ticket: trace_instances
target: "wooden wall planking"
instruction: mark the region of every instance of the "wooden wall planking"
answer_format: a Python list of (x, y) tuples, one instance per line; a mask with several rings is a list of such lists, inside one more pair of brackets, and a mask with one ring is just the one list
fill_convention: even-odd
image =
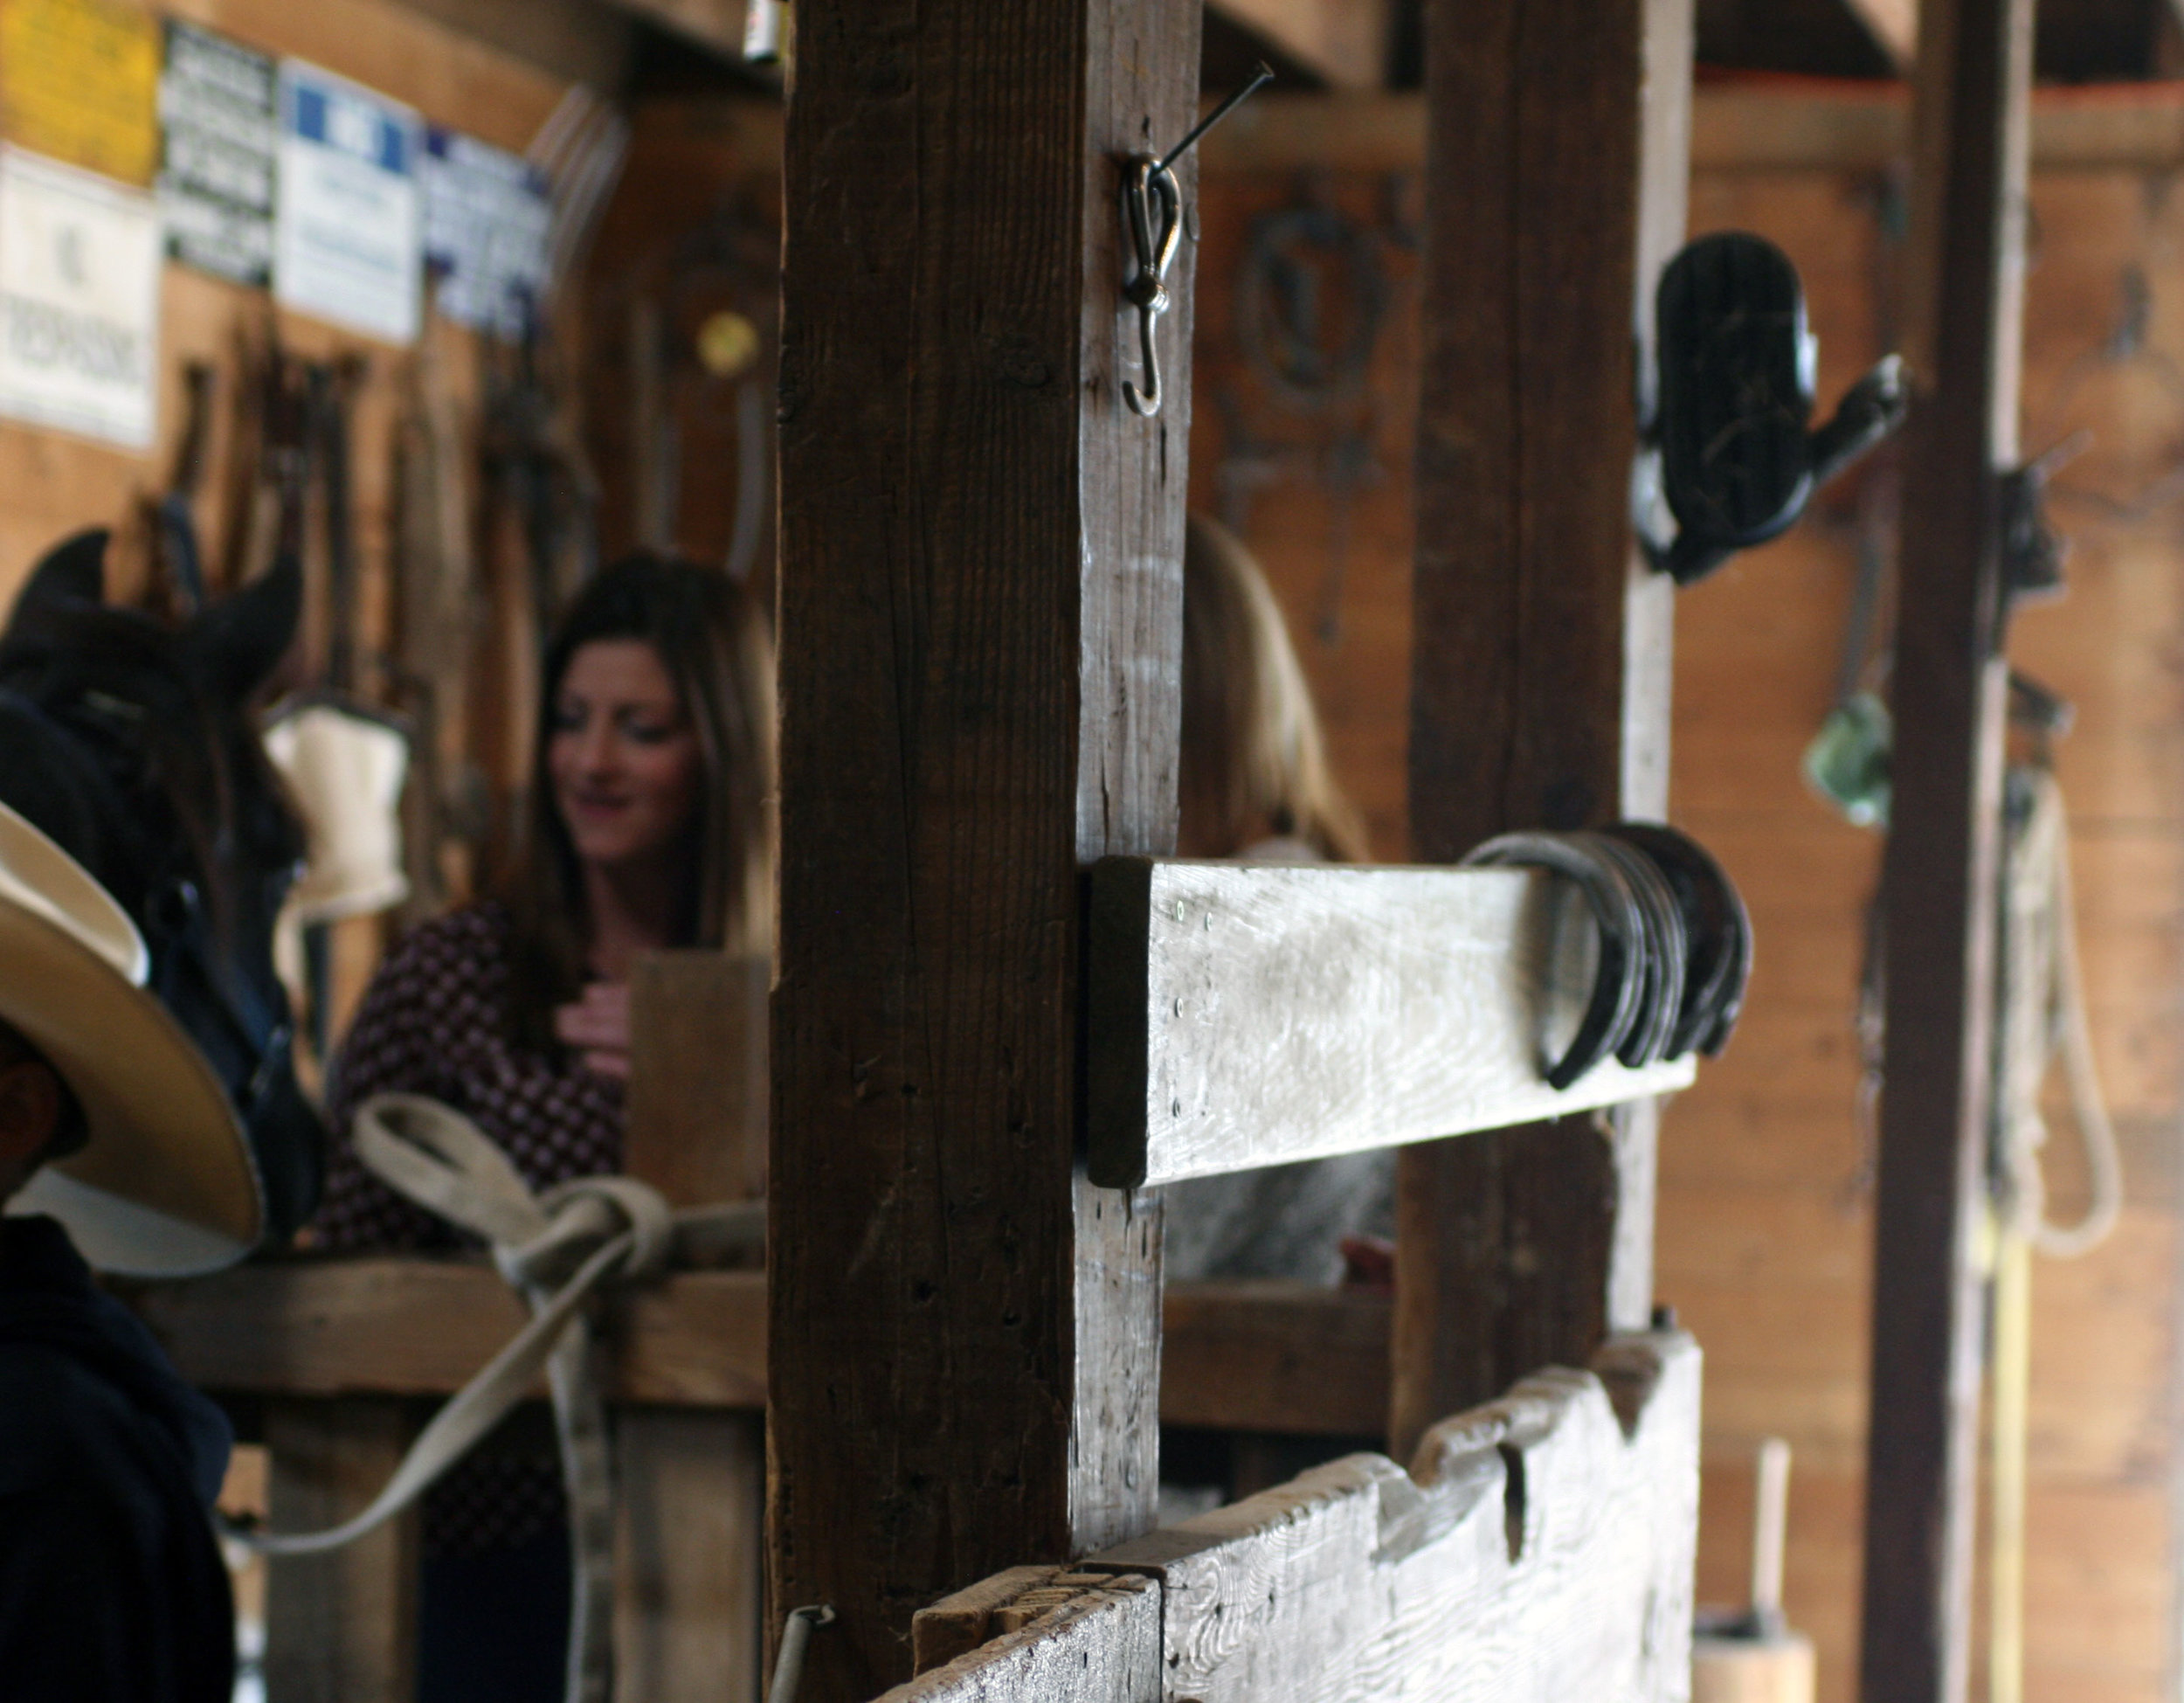
[[(2042, 1261), (2035, 1272), (2028, 1698), (2150, 1700), (2174, 1692), (2172, 1485), (2178, 1473), (2179, 1084), (2184, 1081), (2184, 518), (2174, 509), (2119, 529), (2072, 488), (2118, 496), (2169, 470), (2184, 447), (2184, 398), (2150, 362), (2066, 376), (2113, 329), (2126, 265), (2144, 267), (2152, 290), (2149, 346), (2184, 357), (2184, 198), (2151, 169), (2103, 163), (2036, 173), (2026, 389), (2028, 451), (2084, 421), (2101, 426), (2100, 443), (2063, 476), (2054, 516), (2077, 537), (2067, 599), (2020, 617), (2013, 655), (2078, 704), (2078, 725), (2062, 745), (2097, 1050), (2123, 1139), (2132, 1206), (2113, 1242), (2077, 1264)], [(1760, 940), (1752, 997), (1736, 1041), (1663, 1115), (1656, 1287), (1708, 1352), (1700, 1599), (1730, 1602), (1744, 1589), (1752, 1457), (1763, 1436), (1786, 1435), (1800, 1450), (1793, 1478), (1788, 1610), (1819, 1642), (1821, 1699), (1846, 1703), (1855, 1650), (1870, 1227), (1853, 1103), (1860, 1067), (1851, 1022), (1863, 912), (1877, 867), (1878, 839), (1844, 823), (1806, 789), (1798, 758), (1828, 706), (1855, 571), (1849, 497), (1835, 492), (1806, 525), (1681, 599), (1671, 814), (1718, 850), (1752, 903)], [(1406, 459), (1416, 350), (1401, 170), (1235, 170), (1209, 152), (1201, 254), (1194, 502), (1219, 512), (1221, 465), (1238, 443), (1219, 398), (1239, 395), (1244, 438), (1311, 444), (1317, 422), (1269, 399), (1236, 341), (1238, 279), (1257, 217), (1312, 198), (1379, 232), (1393, 294), (1369, 384), (1376, 477), (1353, 496), (1340, 640), (1317, 635), (1335, 511), (1309, 448), (1274, 458), (1244, 516), (1313, 680), (1339, 773), (1367, 811), (1378, 856), (1407, 855), (1402, 782), (1410, 495)], [(1691, 229), (1757, 229), (1785, 246), (1803, 272), (1821, 343), (1823, 408), (1878, 351), (1879, 170), (1733, 169), (1722, 159), (1694, 175)], [(2050, 1170), (2067, 1201), (2080, 1199), (2077, 1153), (2060, 1121)], [(1794, 131), (1798, 98), (1779, 94), (1775, 117)]]

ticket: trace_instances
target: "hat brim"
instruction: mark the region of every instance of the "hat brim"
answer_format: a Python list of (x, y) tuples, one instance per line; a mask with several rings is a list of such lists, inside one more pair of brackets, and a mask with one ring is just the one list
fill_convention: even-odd
[(148, 1277), (190, 1276), (232, 1264), (252, 1250), (263, 1232), (262, 1194), (250, 1149), (232, 1104), (206, 1060), (165, 1007), (56, 923), (20, 906), (0, 904), (0, 1014), (66, 1081), (84, 1111), (89, 1136), (80, 1152), (47, 1166), (7, 1205), (10, 1213), (45, 1212), (59, 1219), (92, 1266), (117, 1274)]

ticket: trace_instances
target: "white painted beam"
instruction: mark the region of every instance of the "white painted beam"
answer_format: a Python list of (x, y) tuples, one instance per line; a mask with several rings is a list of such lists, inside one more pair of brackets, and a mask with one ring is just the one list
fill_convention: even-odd
[(1591, 989), (1576, 958), (1590, 924), (1557, 931), (1551, 877), (1515, 870), (1283, 866), (1108, 858), (1095, 870), (1090, 953), (1090, 1175), (1104, 1187), (1156, 1184), (1523, 1124), (1680, 1090), (1695, 1076), (1689, 1057), (1631, 1070), (1608, 1060), (1560, 1092), (1543, 1079), (1544, 1056), (1561, 1051)]

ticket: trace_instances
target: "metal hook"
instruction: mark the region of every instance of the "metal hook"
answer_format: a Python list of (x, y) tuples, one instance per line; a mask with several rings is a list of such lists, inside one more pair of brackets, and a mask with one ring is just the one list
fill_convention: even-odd
[[(1162, 404), (1156, 329), (1157, 321), (1172, 303), (1165, 286), (1165, 274), (1178, 246), (1182, 223), (1180, 188), (1168, 166), (1147, 155), (1133, 156), (1125, 182), (1124, 201), (1137, 255), (1137, 270), (1123, 287), (1124, 299), (1137, 309), (1144, 389), (1126, 379), (1122, 389), (1133, 412), (1148, 418), (1157, 414)], [(1157, 215), (1153, 204), (1157, 197), (1160, 205)]]
[(1125, 301), (1137, 310), (1144, 387), (1125, 379), (1122, 389), (1130, 408), (1142, 417), (1153, 417), (1162, 406), (1156, 325), (1172, 301), (1165, 286), (1165, 274), (1178, 246), (1184, 222), (1181, 192), (1171, 168), (1213, 128), (1275, 74), (1262, 61), (1248, 81), (1213, 110), (1162, 158), (1147, 154), (1133, 155), (1127, 163), (1123, 188), (1123, 203), (1135, 251), (1136, 268), (1122, 290)]

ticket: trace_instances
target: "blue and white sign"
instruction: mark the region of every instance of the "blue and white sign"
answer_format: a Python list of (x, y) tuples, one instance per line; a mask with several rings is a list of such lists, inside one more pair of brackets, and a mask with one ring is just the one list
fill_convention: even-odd
[(526, 317), (541, 308), (549, 286), (553, 204), (544, 176), (522, 157), (459, 133), (436, 128), (427, 132), (421, 162), (427, 260), (439, 281), (436, 302), (439, 313), (460, 323), (515, 341), (525, 331)]
[(411, 343), (418, 335), (421, 290), (422, 209), (418, 171), (420, 130), (415, 113), (357, 85), (299, 60), (284, 60), (280, 67), (279, 197), (275, 221), (274, 292), (285, 306), (391, 343)]

